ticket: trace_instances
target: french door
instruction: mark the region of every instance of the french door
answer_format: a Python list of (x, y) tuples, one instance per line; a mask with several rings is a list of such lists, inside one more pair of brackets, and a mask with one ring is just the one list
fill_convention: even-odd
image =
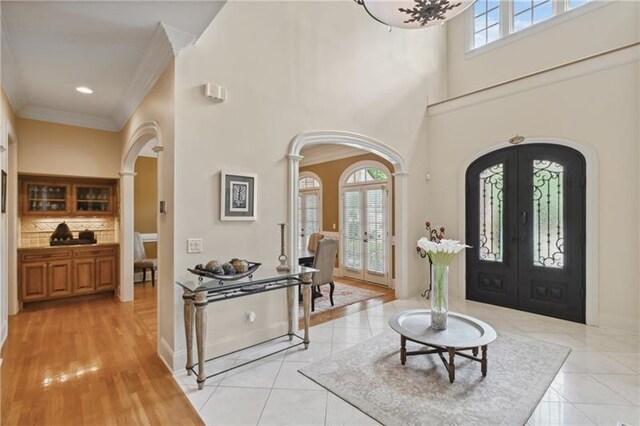
[(466, 252), (466, 293), (468, 299), (584, 323), (585, 319), (585, 159), (579, 152), (567, 147), (542, 144), (532, 144), (498, 150), (478, 159), (468, 168), (466, 178), (466, 241), (473, 247)]
[(317, 232), (320, 232), (320, 190), (306, 190), (304, 191), (300, 191), (298, 205), (299, 209), (298, 220), (299, 249), (306, 249), (310, 235)]
[(374, 184), (370, 185), (349, 186), (343, 188), (342, 239), (342, 264), (344, 276), (384, 285), (388, 285), (388, 267), (387, 263), (388, 237), (388, 195), (387, 184)]

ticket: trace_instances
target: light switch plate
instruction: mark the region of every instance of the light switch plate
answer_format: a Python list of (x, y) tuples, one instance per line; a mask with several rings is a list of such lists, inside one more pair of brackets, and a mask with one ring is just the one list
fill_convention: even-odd
[(201, 239), (190, 239), (192, 238), (188, 239), (188, 243), (187, 252), (190, 253), (202, 253), (203, 249), (203, 240)]

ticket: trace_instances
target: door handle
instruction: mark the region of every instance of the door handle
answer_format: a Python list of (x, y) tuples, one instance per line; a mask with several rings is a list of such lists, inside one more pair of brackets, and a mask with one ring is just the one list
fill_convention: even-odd
[(366, 231), (364, 234), (363, 242), (366, 242), (364, 243), (368, 242), (368, 236)]
[(527, 224), (528, 218), (527, 212), (526, 211), (522, 211), (520, 214), (521, 218), (521, 224), (523, 225)]

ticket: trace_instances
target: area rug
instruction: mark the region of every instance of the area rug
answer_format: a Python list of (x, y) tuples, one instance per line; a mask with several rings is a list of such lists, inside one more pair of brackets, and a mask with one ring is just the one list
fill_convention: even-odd
[[(517, 335), (502, 333), (488, 348), (488, 374), (486, 378), (482, 377), (479, 363), (456, 356), (456, 378), (454, 384), (449, 384), (448, 375), (437, 355), (409, 356), (405, 366), (401, 366), (399, 353), (400, 337), (392, 330), (381, 335), (301, 369), (300, 372), (384, 425), (436, 425), (445, 424), (468, 425), (524, 425), (543, 396), (570, 352), (569, 348)], [(417, 350), (421, 345), (410, 346), (408, 341), (407, 350)]]
[[(335, 308), (345, 306), (385, 294), (381, 292), (372, 291), (341, 283), (336, 281), (335, 283), (334, 300), (335, 306), (332, 307), (329, 299), (330, 287), (329, 285), (324, 285), (320, 286), (320, 290), (323, 296), (315, 299), (315, 311), (311, 314), (315, 314)], [(299, 313), (301, 317), (303, 314), (302, 303), (299, 306)]]

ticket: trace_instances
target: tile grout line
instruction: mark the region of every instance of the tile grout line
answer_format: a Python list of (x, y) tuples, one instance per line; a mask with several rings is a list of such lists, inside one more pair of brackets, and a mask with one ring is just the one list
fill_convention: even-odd
[[(264, 404), (257, 422), (256, 425), (259, 425), (263, 415), (264, 415), (264, 411), (269, 401), (269, 399), (273, 391), (275, 383), (276, 382), (281, 370), (284, 363), (284, 357), (281, 362), (280, 366), (272, 384)], [(286, 354), (285, 352), (285, 356), (286, 358)]]

